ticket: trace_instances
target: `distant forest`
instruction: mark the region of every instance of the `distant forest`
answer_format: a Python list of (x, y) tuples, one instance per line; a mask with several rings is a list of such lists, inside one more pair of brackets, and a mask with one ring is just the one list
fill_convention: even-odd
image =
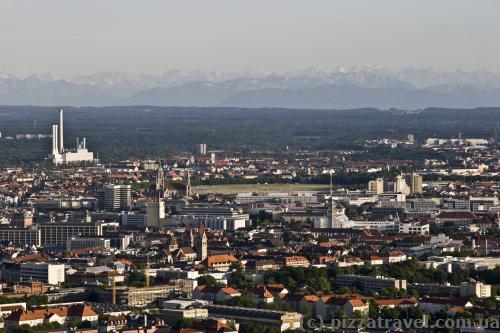
[[(75, 146), (76, 137), (87, 137), (88, 146), (91, 151), (98, 153), (101, 161), (139, 157), (150, 157), (165, 156), (181, 152), (195, 152), (199, 143), (207, 143), (209, 150), (223, 150), (248, 154), (253, 151), (266, 151), (283, 152), (287, 145), (290, 149), (323, 150), (348, 149), (361, 150), (364, 140), (385, 138), (404, 139), (412, 132), (419, 144), (428, 137), (455, 138), (461, 133), (462, 137), (494, 138), (500, 118), (500, 108), (484, 108), (467, 110), (433, 109), (414, 111), (365, 109), (351, 110), (244, 109), (236, 108), (191, 108), (135, 106), (119, 107), (65, 107), (65, 147), (70, 148)], [(35, 140), (6, 140), (9, 136), (14, 137), (18, 134), (50, 134), (52, 125), (58, 122), (58, 107), (0, 106), (0, 166), (42, 163), (50, 151), (51, 139)]]

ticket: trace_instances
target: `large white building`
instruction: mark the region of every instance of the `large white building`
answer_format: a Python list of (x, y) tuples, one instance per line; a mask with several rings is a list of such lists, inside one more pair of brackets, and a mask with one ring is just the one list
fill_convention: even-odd
[(257, 202), (300, 202), (304, 204), (315, 203), (317, 202), (316, 192), (306, 191), (298, 191), (296, 192), (240, 192), (236, 194), (235, 202), (239, 204), (245, 204)]
[(345, 209), (341, 206), (338, 206), (331, 196), (327, 204), (327, 215), (315, 218), (314, 221), (314, 228), (319, 229), (331, 228), (340, 229), (350, 228), (363, 229), (376, 229), (383, 232), (394, 232), (398, 230), (399, 220), (398, 218), (391, 220), (379, 220), (371, 221), (359, 220), (361, 221), (354, 220), (350, 220), (345, 213)]
[(398, 175), (395, 180), (394, 183), (394, 192), (397, 193), (402, 193), (406, 195), (408, 195), (411, 193), (411, 189), (406, 182), (405, 178), (401, 175)]
[(51, 159), (54, 165), (89, 162), (91, 163), (94, 162), (94, 157), (92, 152), (89, 152), (86, 146), (86, 138), (83, 138), (81, 142), (77, 137), (76, 148), (71, 150), (66, 150), (64, 147), (63, 115), (63, 109), (59, 109), (59, 125), (55, 124), (52, 127), (52, 152), (49, 156), (49, 159)]
[(224, 230), (233, 231), (245, 227), (250, 219), (249, 214), (244, 214), (241, 210), (228, 207), (196, 207), (186, 206), (179, 209), (178, 213), (174, 215), (169, 215), (167, 224), (178, 224), (182, 223), (191, 227), (198, 227), (203, 226), (212, 230)]
[(56, 285), (65, 281), (65, 264), (55, 264), (36, 262), (26, 262), (20, 264), (20, 281), (26, 281), (31, 280), (40, 281), (52, 285)]
[(400, 223), (399, 226), (399, 232), (405, 234), (407, 234), (426, 235), (430, 233), (430, 226), (431, 225), (417, 222), (408, 222), (406, 223)]

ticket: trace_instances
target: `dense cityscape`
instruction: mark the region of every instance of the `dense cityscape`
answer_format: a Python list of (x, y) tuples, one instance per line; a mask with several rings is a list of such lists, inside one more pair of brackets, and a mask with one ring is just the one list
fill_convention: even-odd
[[(80, 332), (269, 332), (336, 329), (331, 326), (314, 326), (318, 317), (325, 323), (340, 318), (371, 319), (420, 319), (432, 323), (444, 318), (467, 319), (476, 322), (499, 317), (497, 296), (500, 292), (500, 253), (499, 152), (496, 140), (473, 137), (430, 138), (416, 139), (412, 132), (401, 138), (366, 139), (362, 144), (364, 151), (387, 149), (417, 150), (434, 158), (366, 159), (354, 150), (306, 150), (285, 146), (279, 154), (268, 151), (244, 153), (213, 149), (205, 143), (199, 143), (188, 152), (152, 158), (99, 161), (97, 152), (88, 151), (86, 138), (78, 139), (74, 149), (65, 141), (64, 110), (53, 110), (59, 117), (51, 132), (38, 139), (51, 141), (45, 164), (20, 167), (4, 167), (0, 173), (0, 230), (3, 330), (19, 332), (68, 329)], [(427, 330), (411, 324), (411, 331)]]
[(500, 0), (140, 0), (0, 0), (0, 333), (500, 333), (500, 42)]

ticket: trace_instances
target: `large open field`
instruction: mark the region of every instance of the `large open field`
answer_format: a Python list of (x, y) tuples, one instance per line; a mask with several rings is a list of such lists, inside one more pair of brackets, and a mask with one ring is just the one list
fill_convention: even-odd
[(202, 194), (211, 193), (215, 193), (228, 194), (242, 192), (259, 192), (276, 191), (282, 192), (305, 191), (327, 191), (330, 185), (326, 184), (230, 184), (228, 185), (213, 185), (199, 186), (193, 187), (194, 192)]

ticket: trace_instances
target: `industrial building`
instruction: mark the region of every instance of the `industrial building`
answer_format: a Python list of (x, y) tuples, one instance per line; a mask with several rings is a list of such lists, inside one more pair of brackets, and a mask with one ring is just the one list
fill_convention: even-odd
[(55, 165), (82, 163), (88, 162), (89, 163), (94, 163), (94, 158), (93, 153), (89, 151), (86, 146), (86, 138), (84, 137), (81, 141), (77, 137), (76, 148), (74, 149), (64, 149), (64, 136), (63, 121), (64, 113), (63, 109), (59, 109), (59, 125), (56, 124), (52, 125), (52, 152), (49, 156), (49, 158), (53, 163)]
[(300, 329), (302, 317), (300, 313), (251, 308), (216, 305), (207, 305), (209, 316), (226, 318), (234, 320), (238, 322), (256, 322), (266, 326), (277, 327), (281, 331)]

